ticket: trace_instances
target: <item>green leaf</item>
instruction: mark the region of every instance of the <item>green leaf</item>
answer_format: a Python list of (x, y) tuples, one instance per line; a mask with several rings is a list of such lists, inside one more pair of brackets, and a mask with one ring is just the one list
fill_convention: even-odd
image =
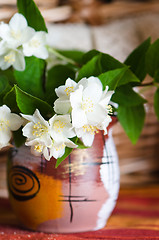
[[(122, 67), (124, 68), (114, 69), (116, 70), (111, 70), (105, 73), (103, 73), (100, 75), (98, 77), (102, 83), (103, 85), (104, 90), (106, 86), (109, 86), (109, 90), (115, 90), (118, 85), (122, 84), (122, 78), (126, 71), (127, 71), (127, 67)], [(125, 84), (125, 81), (124, 82)]]
[(106, 54), (102, 53), (101, 56), (101, 61), (102, 71), (104, 72), (115, 69), (124, 67), (124, 64), (120, 62), (119, 61), (108, 54)]
[(111, 100), (114, 102), (118, 103), (118, 104), (126, 107), (139, 105), (142, 104), (146, 103), (146, 100), (139, 95), (139, 94), (135, 92), (129, 84), (128, 84), (118, 87), (113, 95)]
[(157, 89), (156, 93), (155, 91), (154, 100), (154, 107), (156, 115), (159, 121), (159, 89)]
[(150, 47), (151, 39), (149, 38), (146, 40), (140, 45), (129, 55), (125, 61), (125, 64), (129, 66), (133, 73), (142, 81), (143, 81), (145, 77), (147, 72), (146, 70), (146, 66), (145, 61), (146, 53), (149, 47)]
[(18, 130), (13, 132), (13, 136), (14, 142), (16, 146), (17, 147), (18, 147), (22, 146), (25, 142), (26, 138), (23, 136), (22, 132), (22, 128), (18, 129)]
[(100, 52), (94, 49), (92, 50), (91, 50), (85, 53), (82, 58), (82, 63), (85, 64), (89, 61), (94, 57), (102, 53), (100, 53)]
[(51, 104), (53, 105), (54, 102), (57, 98), (57, 96), (55, 92), (55, 88), (59, 87), (60, 85), (64, 85), (67, 78), (75, 79), (75, 73), (71, 68), (66, 65), (57, 65), (53, 67), (48, 71), (48, 72), (46, 84), (46, 101)]
[(126, 133), (130, 139), (133, 144), (135, 144), (137, 141), (141, 133), (142, 129), (144, 125), (145, 113), (144, 107), (141, 103), (141, 105), (133, 106), (131, 107), (119, 106), (118, 111), (118, 118), (120, 122)]
[(83, 62), (84, 64), (86, 63), (96, 56), (100, 55), (101, 56), (101, 60), (102, 70), (104, 72), (118, 68), (124, 67), (124, 64), (119, 61), (113, 57), (111, 55), (100, 52), (96, 50), (92, 50), (84, 54), (83, 58)]
[(24, 16), (27, 20), (29, 26), (33, 28), (37, 31), (46, 31), (47, 33), (47, 29), (45, 23), (45, 22), (38, 8), (33, 0), (17, 0), (17, 5), (19, 13), (23, 14)]
[(80, 139), (79, 138), (76, 144), (79, 146), (76, 148), (81, 149), (86, 149), (91, 147), (86, 147)]
[(70, 148), (66, 147), (65, 149), (65, 153), (62, 157), (57, 159), (55, 168), (57, 168), (61, 163), (61, 162), (65, 160), (71, 152), (72, 152), (73, 148)]
[(16, 71), (15, 69), (14, 74), (15, 78), (18, 85), (22, 90), (30, 94), (43, 99), (44, 98), (43, 85), (43, 77), (45, 66), (45, 61), (41, 59), (39, 59), (35, 57), (29, 57), (25, 59), (26, 61), (26, 67), (24, 71)]
[(154, 82), (159, 83), (159, 71), (158, 69), (155, 73), (154, 80)]
[(16, 99), (15, 88), (14, 86), (8, 93), (7, 92), (3, 99), (4, 104), (5, 104), (10, 108), (12, 112), (17, 113), (21, 112), (20, 111), (17, 105)]
[(78, 75), (76, 80), (78, 81), (83, 78), (85, 77), (96, 76), (97, 76), (102, 73), (101, 68), (100, 61), (101, 55), (98, 55), (94, 57), (84, 65), (83, 66), (79, 71)]
[(0, 76), (5, 76), (8, 80), (8, 82), (11, 86), (12, 88), (16, 82), (13, 74), (13, 70), (14, 69), (10, 68), (6, 70), (0, 70)]
[(43, 100), (37, 98), (21, 90), (19, 87), (15, 86), (16, 98), (17, 104), (21, 112), (25, 114), (29, 114), (32, 115), (35, 111), (37, 108), (43, 116), (45, 118), (52, 116), (53, 112), (54, 113), (53, 109), (48, 103), (43, 101)]
[[(106, 72), (112, 70), (120, 68), (122, 68), (126, 67), (126, 65), (120, 62), (111, 56), (107, 54), (102, 54), (101, 57), (101, 62), (102, 72)], [(119, 85), (121, 85), (125, 84), (129, 82), (140, 82), (140, 80), (134, 75), (130, 69), (127, 69), (127, 71), (125, 71), (125, 73), (122, 78), (122, 81), (119, 82)]]
[[(87, 53), (83, 57), (85, 61), (89, 60), (81, 69), (77, 78), (77, 81), (84, 77), (97, 76), (98, 76), (102, 83), (104, 88), (107, 84), (108, 85), (110, 90), (113, 90), (118, 86), (124, 85), (131, 82), (136, 82), (140, 83), (140, 81), (132, 72), (126, 65), (120, 62), (111, 56), (107, 54), (101, 53), (97, 51), (94, 50)], [(90, 57), (94, 56), (93, 57), (93, 58)]]
[[(71, 152), (72, 152), (73, 148), (69, 148), (67, 147), (66, 146), (64, 155), (60, 158), (57, 159), (55, 168), (57, 168), (63, 160), (65, 160)], [(79, 138), (75, 137), (71, 139), (76, 145), (78, 140), (78, 139)]]
[(76, 62), (80, 64), (82, 64), (82, 58), (84, 54), (84, 52), (77, 50), (57, 50), (60, 54), (70, 59), (71, 59)]
[(128, 69), (125, 73), (123, 77), (122, 84), (123, 86), (125, 80), (125, 84), (128, 83), (130, 83), (134, 85), (133, 83), (135, 83), (135, 85), (140, 85), (140, 80), (136, 77), (135, 73), (134, 75), (130, 69)]
[(11, 86), (9, 85), (8, 80), (5, 76), (1, 75), (0, 76), (0, 105), (3, 105), (3, 98), (7, 92), (9, 92), (11, 90)]
[(158, 55), (159, 49), (159, 39), (157, 39), (149, 48), (146, 55), (146, 65), (147, 71), (150, 75), (150, 76), (154, 77), (156, 72), (157, 70), (158, 72), (159, 66), (159, 53)]

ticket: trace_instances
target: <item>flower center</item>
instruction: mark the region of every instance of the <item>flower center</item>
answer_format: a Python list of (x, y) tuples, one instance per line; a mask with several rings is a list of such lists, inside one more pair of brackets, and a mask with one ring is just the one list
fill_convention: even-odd
[(10, 125), (9, 121), (7, 120), (5, 120), (1, 119), (0, 122), (0, 131), (7, 129)]
[(66, 124), (67, 123), (65, 123), (60, 120), (56, 121), (55, 121), (53, 126), (55, 131), (59, 133), (61, 133)]
[(74, 87), (72, 85), (71, 87), (67, 87), (64, 91), (65, 91), (67, 96), (72, 92), (74, 92)]
[(88, 125), (84, 125), (83, 127), (83, 131), (86, 132), (86, 131), (93, 135), (96, 135), (94, 134), (99, 132), (97, 127), (96, 126)]
[(32, 39), (30, 43), (30, 46), (33, 47), (38, 48), (40, 46), (40, 42), (36, 39)]
[(34, 146), (34, 150), (40, 153), (42, 152), (43, 148), (44, 147), (40, 144), (38, 144)]
[(82, 103), (82, 109), (86, 112), (93, 112), (94, 105), (91, 99), (90, 98), (86, 98)]
[(5, 56), (4, 57), (4, 61), (12, 64), (13, 63), (15, 62), (15, 58), (13, 54), (12, 53)]
[(20, 31), (15, 32), (14, 30), (11, 30), (11, 36), (17, 40), (20, 40), (21, 36), (21, 35)]
[(39, 122), (37, 123), (33, 126), (33, 133), (32, 131), (33, 136), (40, 137), (42, 137), (45, 132), (46, 134), (47, 130), (46, 126), (43, 125)]
[(108, 114), (112, 115), (113, 113), (113, 109), (111, 105), (106, 105), (106, 109), (108, 113)]

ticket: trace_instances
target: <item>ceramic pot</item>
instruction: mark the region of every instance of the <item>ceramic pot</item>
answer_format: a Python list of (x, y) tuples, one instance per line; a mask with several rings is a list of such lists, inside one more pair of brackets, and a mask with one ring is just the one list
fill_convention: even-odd
[(8, 186), (11, 205), (21, 224), (27, 228), (37, 231), (60, 233), (68, 233), (95, 230), (103, 228), (115, 205), (119, 188), (119, 176), (118, 159), (111, 133), (109, 131), (109, 137), (104, 137), (103, 133), (101, 130), (96, 136), (92, 147), (87, 149), (77, 149), (73, 150), (69, 157), (66, 158), (56, 170), (55, 167), (55, 159), (47, 161), (42, 157), (36, 157), (31, 155), (29, 147), (23, 146), (18, 149), (13, 149), (9, 159), (8, 170)]

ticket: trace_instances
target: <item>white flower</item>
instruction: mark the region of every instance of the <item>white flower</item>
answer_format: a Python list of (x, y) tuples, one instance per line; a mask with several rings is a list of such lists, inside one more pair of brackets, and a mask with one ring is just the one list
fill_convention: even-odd
[(45, 159), (50, 160), (50, 155), (49, 151), (48, 146), (45, 145), (45, 142), (43, 142), (38, 139), (33, 139), (35, 140), (28, 141), (24, 144), (27, 146), (31, 146), (31, 153), (36, 156), (41, 156), (41, 154), (43, 154), (45, 158)]
[(35, 32), (34, 28), (29, 27), (25, 18), (22, 14), (16, 13), (11, 19), (9, 23), (10, 24), (3, 23), (3, 21), (0, 25), (0, 40), (1, 38), (0, 47), (0, 69), (5, 70), (11, 66), (17, 70), (22, 72), (25, 68), (25, 61), (24, 56), (30, 56), (34, 55), (38, 58), (46, 59), (48, 56), (48, 52), (45, 46), (46, 44), (46, 33), (41, 31), (39, 32)]
[(101, 100), (100, 98), (100, 103), (99, 103), (103, 108), (106, 112), (107, 114), (112, 112), (112, 109), (110, 105), (109, 104), (111, 98), (114, 92), (115, 91), (108, 91), (108, 86), (106, 86), (106, 88), (102, 95)]
[(28, 120), (28, 121), (22, 130), (25, 137), (27, 137), (26, 145), (31, 147), (31, 151), (34, 155), (38, 156), (42, 154), (43, 154), (46, 159), (48, 160), (52, 157), (56, 158), (56, 159), (62, 156), (65, 152), (65, 147), (67, 147), (74, 148), (78, 146), (68, 138), (70, 138), (74, 137), (76, 135), (70, 122), (70, 117), (69, 115), (59, 116), (55, 115), (48, 121), (45, 120), (41, 115), (38, 109), (36, 109), (36, 110), (33, 115), (34, 116), (21, 114), (24, 119)]
[(111, 117), (108, 115), (110, 111), (109, 106), (109, 102), (111, 97), (114, 92), (112, 91), (108, 91), (108, 87), (107, 86), (105, 91), (102, 90), (103, 87), (99, 79), (95, 77), (91, 77), (87, 79), (86, 78), (82, 79), (78, 84), (78, 89), (74, 91), (74, 92), (70, 94), (70, 99), (72, 110), (72, 125), (75, 127), (75, 131), (77, 135), (77, 137), (81, 138), (85, 146), (91, 146), (93, 142), (95, 133), (97, 133), (99, 129), (100, 130), (104, 130), (105, 135), (107, 132), (107, 127), (111, 121)]
[(94, 138), (95, 134), (99, 132), (99, 130), (104, 130), (104, 134), (107, 134), (107, 128), (109, 124), (112, 120), (110, 116), (108, 115), (107, 115), (104, 120), (104, 121), (100, 123), (97, 125), (84, 125), (83, 127), (79, 128), (75, 128), (75, 132), (76, 132), (78, 138), (81, 138), (82, 142), (83, 140), (84, 145), (90, 147), (93, 143)]
[(65, 147), (67, 146), (63, 143), (58, 143), (54, 142), (50, 148), (49, 150), (50, 152), (50, 158), (53, 157), (56, 159), (59, 158), (63, 156), (65, 152)]
[(107, 115), (103, 122), (102, 122), (97, 125), (97, 129), (102, 130), (104, 130), (104, 135), (108, 134), (107, 133), (107, 128), (109, 124), (112, 120), (112, 118), (108, 115)]
[(66, 81), (65, 85), (60, 86), (57, 88), (55, 88), (56, 95), (60, 98), (63, 97), (65, 97), (69, 99), (70, 94), (72, 91), (73, 93), (76, 88), (77, 84), (77, 83), (71, 79), (69, 77)]
[(30, 40), (30, 39), (33, 35), (35, 31), (33, 28), (29, 27), (25, 18), (22, 14), (16, 13), (11, 19), (8, 25), (2, 22), (0, 25), (0, 35), (1, 39), (5, 41), (9, 44), (11, 48), (16, 48), (23, 44), (24, 43)]
[(28, 120), (28, 122), (24, 127), (22, 130), (25, 137), (27, 137), (27, 142), (29, 142), (33, 140), (35, 140), (38, 142), (44, 142), (46, 146), (50, 146), (52, 143), (52, 141), (49, 133), (50, 127), (48, 121), (45, 120), (41, 115), (38, 109), (36, 109), (33, 115), (27, 115), (21, 114), (24, 119)]
[(82, 142), (83, 140), (84, 145), (90, 147), (92, 145), (94, 138), (94, 136), (97, 132), (98, 134), (98, 128), (96, 126), (90, 125), (84, 125), (84, 126), (80, 128), (76, 128), (75, 130), (78, 138), (81, 138)]
[(15, 131), (19, 129), (20, 128), (22, 124), (22, 120), (21, 117), (16, 114), (12, 113), (11, 112), (9, 108), (5, 105), (4, 105), (0, 107), (0, 149), (4, 147), (9, 145), (9, 141), (11, 140), (12, 135), (11, 131)]
[(98, 79), (98, 83), (94, 82), (91, 83), (93, 84), (88, 84), (85, 88), (81, 85), (79, 85), (79, 88), (74, 92), (70, 94), (70, 99), (72, 110), (72, 123), (74, 127), (79, 128), (85, 125), (95, 125), (104, 120), (105, 116), (105, 112), (103, 111), (103, 107), (99, 104), (102, 94), (102, 85), (100, 81)]
[(69, 78), (67, 79), (65, 84), (55, 89), (56, 94), (59, 98), (55, 101), (54, 106), (55, 113), (64, 114), (70, 113), (72, 118), (72, 124), (75, 129), (75, 134), (76, 132), (77, 137), (81, 138), (85, 146), (91, 146), (93, 142), (95, 133), (99, 130), (104, 130), (105, 135), (107, 132), (107, 128), (112, 118), (108, 115), (111, 109), (109, 105), (108, 105), (111, 97), (114, 92), (112, 91), (108, 91), (108, 86), (103, 92), (103, 87), (101, 81), (96, 77), (91, 76), (91, 77), (82, 79), (77, 83)]
[(13, 66), (16, 70), (21, 71), (23, 71), (25, 68), (25, 61), (24, 56), (22, 50), (11, 48), (10, 47), (6, 42), (2, 41), (0, 43), (0, 67), (2, 70), (6, 70), (7, 69), (11, 66)]
[(70, 121), (70, 116), (68, 115), (58, 115), (60, 116), (55, 115), (49, 120), (50, 128), (50, 134), (53, 140), (53, 144), (52, 145), (50, 148), (50, 155), (51, 155), (55, 158), (61, 157), (64, 154), (66, 146), (70, 148), (76, 148), (77, 146), (74, 142), (69, 139), (69, 138), (73, 138), (76, 135), (73, 129), (72, 125)]
[(65, 114), (69, 113), (71, 107), (70, 98), (70, 93), (75, 91), (76, 87), (77, 87), (77, 83), (71, 79), (69, 77), (66, 81), (65, 85), (60, 86), (57, 88), (55, 88), (56, 95), (59, 97), (54, 103), (54, 109), (56, 113), (61, 114)]
[(35, 33), (31, 39), (27, 42), (23, 44), (23, 49), (24, 55), (29, 57), (30, 56), (34, 56), (38, 58), (45, 59), (49, 58), (48, 57), (48, 50), (46, 48), (46, 34), (48, 34), (42, 31), (38, 31), (40, 32), (35, 32)]

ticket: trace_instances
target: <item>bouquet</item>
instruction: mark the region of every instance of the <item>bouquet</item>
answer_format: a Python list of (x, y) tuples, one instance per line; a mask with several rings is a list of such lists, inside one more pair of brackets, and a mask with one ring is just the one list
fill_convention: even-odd
[[(157, 118), (159, 119), (159, 58), (157, 53), (159, 50), (159, 39), (152, 43), (150, 37), (146, 40), (131, 53), (123, 63), (109, 55), (95, 50), (84, 52), (76, 50), (65, 50), (55, 49), (47, 45), (47, 39), (49, 35), (45, 22), (41, 14), (33, 0), (17, 1), (18, 13), (15, 14), (8, 23), (1, 22), (0, 27), (0, 149), (8, 146), (12, 147), (11, 141), (18, 147), (25, 143), (25, 145), (31, 148), (31, 152), (35, 155), (44, 155), (45, 159), (50, 160), (53, 156), (56, 160), (56, 167), (69, 155), (74, 148), (84, 148), (91, 147), (95, 134), (102, 129), (107, 135), (107, 128), (112, 120), (112, 115), (116, 115), (132, 143), (136, 143), (143, 128), (145, 116), (145, 108), (144, 106), (147, 101), (136, 89), (146, 86), (156, 86), (156, 91), (154, 97), (154, 107)], [(144, 81), (147, 74), (150, 74), (152, 80), (148, 83)]]

